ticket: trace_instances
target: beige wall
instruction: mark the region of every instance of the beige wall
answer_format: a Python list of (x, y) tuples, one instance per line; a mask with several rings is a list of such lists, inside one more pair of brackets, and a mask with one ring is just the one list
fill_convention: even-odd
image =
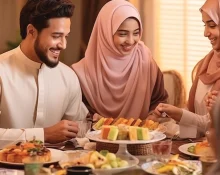
[(155, 49), (155, 43), (154, 22), (155, 17), (154, 8), (154, 0), (129, 0), (138, 10), (140, 14), (143, 26), (143, 32), (142, 41), (144, 41), (145, 45), (150, 49), (155, 59), (158, 59), (156, 58), (155, 57), (155, 52), (154, 47)]
[(81, 12), (82, 0), (73, 0), (74, 6), (75, 4), (75, 9), (74, 14), (71, 20), (71, 33), (69, 37), (68, 38), (68, 42), (67, 47), (62, 56), (63, 56), (61, 60), (66, 64), (69, 65), (78, 61), (80, 52), (80, 48), (81, 32)]
[(7, 49), (6, 41), (14, 41), (18, 38), (19, 30), (19, 15), (20, 9), (23, 4), (23, 0), (1, 0), (0, 3), (0, 53), (1, 53)]

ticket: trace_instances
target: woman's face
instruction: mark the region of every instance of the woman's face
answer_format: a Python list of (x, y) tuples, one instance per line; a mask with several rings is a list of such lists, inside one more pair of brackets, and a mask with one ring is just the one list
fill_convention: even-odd
[(122, 23), (116, 32), (113, 37), (114, 44), (115, 46), (121, 54), (126, 55), (130, 54), (132, 50), (136, 44), (140, 39), (140, 29), (139, 24), (136, 20), (132, 18), (128, 18)]
[(212, 20), (208, 14), (203, 11), (202, 12), (202, 19), (205, 25), (204, 36), (209, 38), (207, 39), (209, 39), (213, 49), (219, 51), (220, 51), (220, 41), (219, 26)]

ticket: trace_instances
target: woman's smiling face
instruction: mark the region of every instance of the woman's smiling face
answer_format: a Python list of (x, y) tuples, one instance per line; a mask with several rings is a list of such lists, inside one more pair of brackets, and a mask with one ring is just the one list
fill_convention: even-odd
[(140, 27), (138, 21), (134, 18), (127, 18), (120, 26), (116, 32), (113, 37), (114, 44), (115, 46), (121, 54), (126, 55), (130, 54), (132, 50), (137, 43), (140, 39)]
[(206, 12), (202, 11), (202, 19), (205, 25), (204, 34), (205, 37), (209, 37), (207, 38), (209, 39), (213, 49), (217, 51), (220, 51), (220, 39), (219, 34), (220, 36), (219, 31), (219, 25), (216, 24), (210, 17)]

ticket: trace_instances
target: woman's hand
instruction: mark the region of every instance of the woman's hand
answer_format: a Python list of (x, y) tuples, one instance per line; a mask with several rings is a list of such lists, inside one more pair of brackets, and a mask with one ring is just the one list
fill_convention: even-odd
[(182, 109), (169, 104), (160, 103), (155, 109), (154, 112), (155, 116), (162, 117), (162, 113), (164, 112), (168, 115), (167, 116), (177, 121), (178, 123), (181, 119), (183, 111), (182, 110)]
[(217, 97), (218, 93), (218, 91), (214, 90), (212, 91), (207, 93), (204, 99), (206, 106), (208, 111), (211, 112), (213, 107), (216, 102)]

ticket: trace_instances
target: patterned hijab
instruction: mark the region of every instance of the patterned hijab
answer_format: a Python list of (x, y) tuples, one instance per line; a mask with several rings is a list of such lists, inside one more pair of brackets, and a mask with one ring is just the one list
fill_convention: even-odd
[[(213, 86), (211, 90), (220, 90), (220, 52), (215, 51), (217, 50), (212, 50), (201, 62), (199, 65), (195, 79), (191, 88), (189, 97), (188, 108), (191, 112), (195, 112), (194, 103), (195, 98), (195, 94), (197, 87), (198, 82), (199, 78), (205, 85), (213, 85)], [(214, 22), (218, 25), (219, 25), (220, 19), (220, 9), (219, 5), (220, 1), (218, 0), (207, 0), (203, 6), (201, 7), (200, 11), (203, 12), (207, 13)]]
[[(73, 70), (75, 71), (79, 79), (83, 93), (91, 107), (97, 111), (101, 115), (107, 117), (143, 118), (147, 117), (150, 107), (152, 94), (159, 70), (152, 57), (150, 50), (140, 41), (135, 46), (130, 54), (125, 56), (120, 53), (115, 46), (113, 40), (113, 36), (123, 22), (128, 18), (133, 17), (139, 22), (141, 34), (142, 32), (142, 26), (139, 13), (135, 7), (130, 3), (124, 0), (112, 0), (105, 5), (101, 10), (96, 20), (88, 45), (84, 58), (79, 62), (72, 65)], [(159, 90), (154, 92), (162, 94), (167, 92), (160, 92)]]

